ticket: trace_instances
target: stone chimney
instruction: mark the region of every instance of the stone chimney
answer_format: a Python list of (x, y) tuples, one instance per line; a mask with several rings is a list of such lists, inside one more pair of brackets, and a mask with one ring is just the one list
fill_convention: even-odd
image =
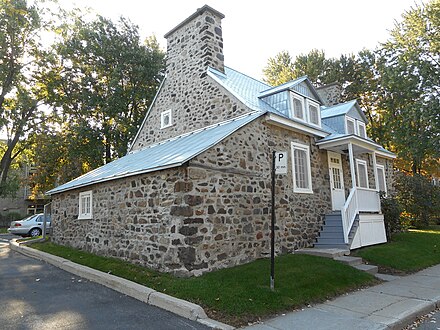
[(167, 67), (166, 72), (169, 77), (178, 78), (173, 75), (189, 77), (196, 73), (200, 76), (205, 76), (207, 67), (211, 67), (224, 73), (223, 41), (222, 36), (221, 21), (225, 16), (216, 10), (205, 4), (202, 8), (197, 9), (197, 11), (182, 22), (164, 36), (167, 40)]
[(341, 99), (342, 90), (342, 86), (337, 82), (336, 82), (316, 88), (316, 90), (319, 95), (323, 100), (324, 102), (323, 106), (330, 106), (335, 105), (340, 103)]

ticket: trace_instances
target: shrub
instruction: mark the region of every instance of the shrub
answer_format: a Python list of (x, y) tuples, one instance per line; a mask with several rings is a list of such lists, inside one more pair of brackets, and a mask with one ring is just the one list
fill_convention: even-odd
[(401, 231), (402, 229), (406, 229), (402, 224), (400, 216), (402, 209), (398, 202), (398, 200), (394, 197), (386, 197), (383, 195), (381, 195), (381, 210), (384, 216), (385, 227), (386, 231), (387, 239), (390, 240), (391, 238), (391, 234), (397, 232)]
[(429, 179), (419, 174), (412, 175), (413, 176), (397, 172), (395, 185), (396, 191), (396, 197), (398, 201), (407, 215), (406, 219), (410, 221), (412, 226), (419, 228), (436, 222), (440, 215), (440, 189), (438, 186), (434, 186)]

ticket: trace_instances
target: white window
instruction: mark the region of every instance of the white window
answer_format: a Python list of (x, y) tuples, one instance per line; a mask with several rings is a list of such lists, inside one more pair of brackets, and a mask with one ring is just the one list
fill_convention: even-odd
[(309, 146), (296, 143), (292, 142), (291, 146), (292, 152), (293, 182), (294, 188), (294, 192), (303, 193), (313, 193), (312, 187), (311, 176), (310, 154), (310, 150)]
[(293, 117), (299, 119), (303, 121), (305, 121), (304, 101), (304, 98), (296, 95), (294, 94), (292, 94), (292, 101)]
[(385, 169), (383, 165), (377, 165), (377, 173), (378, 179), (379, 191), (385, 192), (385, 194), (387, 193), (387, 189), (385, 175)]
[(85, 192), (81, 192), (79, 195), (79, 212), (78, 219), (92, 219), (92, 191), (87, 191)]
[(357, 167), (357, 171), (358, 187), (365, 188), (369, 188), (368, 178), (367, 165), (366, 161), (357, 159), (356, 161)]
[(356, 133), (355, 130), (355, 120), (353, 118), (347, 117), (346, 118), (346, 134), (351, 135)]
[(365, 123), (364, 123), (360, 121), (356, 122), (358, 123), (358, 135), (361, 137), (365, 138), (367, 137), (366, 134), (366, 128)]
[(172, 126), (172, 110), (170, 109), (161, 113), (161, 127), (159, 128), (163, 129)]
[(307, 100), (308, 113), (309, 123), (318, 126), (320, 126), (320, 116), (319, 105), (309, 100)]

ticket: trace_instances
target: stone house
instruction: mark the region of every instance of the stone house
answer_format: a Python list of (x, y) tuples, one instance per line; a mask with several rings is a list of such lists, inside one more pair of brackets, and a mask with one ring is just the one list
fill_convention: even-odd
[(274, 87), (249, 77), (224, 65), (221, 21), (224, 15), (205, 5), (165, 35), (168, 43), (166, 75), (127, 155), (49, 191), (52, 198), (53, 240), (57, 243), (83, 249), (100, 255), (113, 256), (162, 271), (188, 276), (248, 262), (268, 255), (270, 249), (271, 171), (273, 151), (288, 151), (288, 174), (276, 176), (276, 253), (294, 253), (296, 249), (313, 246), (354, 248), (386, 241), (378, 191), (392, 190), (392, 154), (368, 138), (365, 127), (368, 121), (356, 101), (338, 104), (339, 86), (335, 84), (318, 89), (305, 77)]

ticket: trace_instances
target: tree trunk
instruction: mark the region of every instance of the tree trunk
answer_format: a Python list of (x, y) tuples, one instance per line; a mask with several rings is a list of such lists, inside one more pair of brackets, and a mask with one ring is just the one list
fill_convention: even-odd
[(19, 140), (20, 134), (19, 132), (16, 132), (13, 139), (9, 141), (8, 140), (8, 144), (7, 149), (2, 157), (0, 164), (0, 185), (4, 185), (7, 179), (7, 177), (12, 161), (12, 154)]

